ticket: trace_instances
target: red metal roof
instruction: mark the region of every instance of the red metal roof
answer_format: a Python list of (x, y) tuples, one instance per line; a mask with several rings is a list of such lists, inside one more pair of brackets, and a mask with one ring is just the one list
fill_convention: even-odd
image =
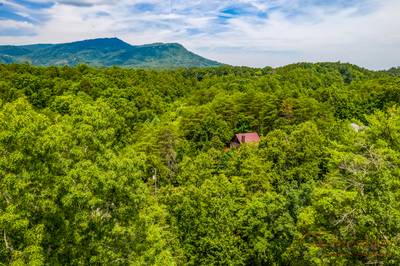
[(242, 143), (255, 142), (260, 142), (260, 138), (258, 134), (256, 132), (252, 132), (250, 133), (240, 133), (235, 135), (238, 141), (242, 144)]

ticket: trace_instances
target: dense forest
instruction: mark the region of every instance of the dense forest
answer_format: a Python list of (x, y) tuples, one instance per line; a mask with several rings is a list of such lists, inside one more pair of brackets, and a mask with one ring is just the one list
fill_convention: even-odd
[[(385, 71), (373, 71), (342, 63), (301, 63), (278, 68), (223, 67), (165, 70), (76, 67), (35, 67), (25, 64), (0, 65), (0, 265), (321, 265), (400, 265), (400, 68)], [(244, 145), (234, 149), (227, 148), (235, 133), (256, 131), (261, 135), (261, 142), (257, 145)]]
[(50, 44), (34, 44), (17, 46), (13, 45), (0, 45), (0, 63), (29, 63), (33, 65), (44, 66), (76, 66), (80, 64), (85, 64), (98, 67), (108, 67), (113, 66), (143, 68), (166, 68), (189, 67), (213, 67), (222, 65), (223, 64), (202, 57), (189, 51), (179, 43), (156, 43), (141, 45), (131, 45), (117, 38), (98, 38), (68, 43)]

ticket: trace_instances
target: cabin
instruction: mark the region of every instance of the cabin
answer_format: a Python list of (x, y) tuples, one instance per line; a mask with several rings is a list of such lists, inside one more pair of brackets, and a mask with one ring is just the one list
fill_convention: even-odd
[(252, 143), (257, 144), (260, 142), (260, 138), (257, 132), (251, 132), (249, 133), (241, 133), (235, 134), (230, 143), (230, 148), (237, 148), (241, 145), (245, 143)]

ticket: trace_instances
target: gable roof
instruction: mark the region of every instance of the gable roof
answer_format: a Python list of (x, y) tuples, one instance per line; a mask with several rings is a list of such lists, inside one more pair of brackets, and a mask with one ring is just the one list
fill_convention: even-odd
[(260, 142), (260, 138), (258, 134), (255, 132), (251, 132), (249, 133), (241, 133), (235, 134), (236, 137), (240, 144), (244, 143), (253, 142)]

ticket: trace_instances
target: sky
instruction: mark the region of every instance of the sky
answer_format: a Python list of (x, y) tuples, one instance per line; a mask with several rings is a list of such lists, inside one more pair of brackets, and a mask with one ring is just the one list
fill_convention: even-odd
[(243, 65), (256, 67), (279, 66), (299, 62), (341, 61), (348, 62), (372, 69), (385, 69), (400, 65), (400, 0), (167, 0), (0, 0), (0, 44), (61, 43), (103, 37), (117, 37), (133, 45), (160, 42), (179, 42), (188, 49), (205, 57), (233, 65)]

